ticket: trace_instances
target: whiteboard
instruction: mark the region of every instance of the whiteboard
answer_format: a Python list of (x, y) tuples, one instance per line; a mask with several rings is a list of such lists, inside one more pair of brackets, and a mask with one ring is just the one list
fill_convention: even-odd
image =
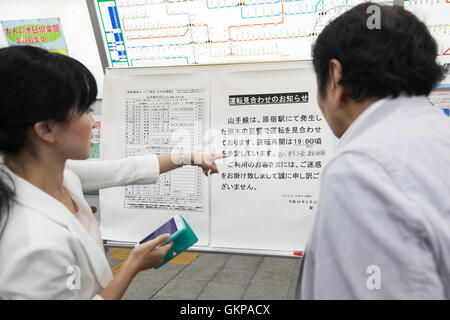
[[(182, 214), (200, 239), (192, 249), (202, 251), (237, 252), (292, 256), (296, 252), (303, 250), (314, 220), (319, 194), (320, 175), (333, 153), (335, 140), (316, 102), (316, 82), (311, 63), (307, 61), (288, 62), (220, 65), (129, 68), (111, 68), (106, 72), (102, 115), (101, 159), (113, 159), (138, 154), (159, 153), (157, 147), (168, 153), (182, 146), (197, 151), (230, 154), (228, 158), (216, 162), (220, 173), (206, 178), (198, 167), (187, 166), (162, 175), (156, 186), (124, 187), (100, 190), (101, 227), (103, 239), (108, 242), (123, 243), (137, 242), (177, 213)], [(161, 144), (161, 125), (165, 125), (166, 143)], [(192, 182), (188, 185), (178, 184), (183, 178)], [(177, 195), (188, 195), (184, 200)]]
[[(86, 1), (80, 0), (66, 0), (62, 1), (58, 0), (19, 0), (0, 0), (0, 21), (13, 20), (47, 18), (60, 18), (63, 31), (67, 43), (68, 53), (69, 56), (78, 60), (84, 64), (93, 74), (96, 80), (98, 87), (98, 98), (102, 98), (104, 71), (102, 67), (98, 49), (95, 39)], [(7, 43), (3, 32), (0, 32), (0, 47), (6, 47)]]

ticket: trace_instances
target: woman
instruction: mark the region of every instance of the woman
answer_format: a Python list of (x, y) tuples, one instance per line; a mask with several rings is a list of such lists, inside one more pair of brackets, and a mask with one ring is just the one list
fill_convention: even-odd
[[(168, 238), (166, 234), (133, 249), (117, 275), (113, 278), (103, 248), (99, 228), (83, 195), (83, 190), (104, 188), (123, 185), (156, 183), (159, 174), (180, 167), (169, 155), (154, 155), (135, 157), (113, 161), (65, 161), (88, 159), (90, 152), (90, 140), (94, 121), (90, 114), (90, 106), (97, 96), (97, 86), (91, 73), (79, 62), (71, 58), (33, 47), (23, 46), (0, 49), (0, 188), (0, 299), (120, 299), (136, 274), (141, 271), (159, 264), (172, 244), (162, 245)], [(206, 175), (218, 172), (214, 160), (223, 156), (203, 155), (200, 166)], [(185, 154), (181, 162), (191, 163), (195, 155)]]

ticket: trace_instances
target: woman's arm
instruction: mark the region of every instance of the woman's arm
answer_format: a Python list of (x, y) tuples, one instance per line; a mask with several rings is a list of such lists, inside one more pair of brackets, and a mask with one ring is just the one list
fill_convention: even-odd
[(114, 160), (104, 160), (96, 161), (82, 160), (80, 161), (70, 160), (66, 162), (66, 168), (73, 171), (79, 178), (84, 192), (94, 191), (105, 188), (138, 184), (151, 184), (156, 183), (159, 177), (159, 167), (157, 155), (147, 155), (145, 156), (137, 156)]
[[(153, 184), (157, 182), (160, 173), (162, 173), (179, 168), (178, 154), (168, 154), (166, 155), (153, 155), (137, 156), (115, 160), (86, 161), (86, 160), (79, 161), (71, 160), (67, 161), (66, 168), (72, 170), (79, 177), (84, 192), (94, 191), (99, 189), (112, 187), (132, 185)], [(220, 155), (196, 153), (194, 154), (186, 153), (183, 155), (184, 161), (184, 165), (193, 165), (201, 167), (206, 177), (211, 173), (219, 173), (214, 160), (226, 157), (225, 155)]]

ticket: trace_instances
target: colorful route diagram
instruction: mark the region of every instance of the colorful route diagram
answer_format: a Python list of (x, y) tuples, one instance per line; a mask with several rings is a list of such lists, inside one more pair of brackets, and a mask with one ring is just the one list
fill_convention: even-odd
[[(103, 27), (105, 42), (111, 66), (156, 66), (270, 61), (311, 59), (311, 45), (324, 27), (330, 20), (363, 1), (357, 0), (176, 0), (97, 0), (100, 23)], [(393, 1), (372, 1), (392, 6)]]
[[(426, 24), (431, 34), (437, 42), (438, 46), (438, 61), (443, 64), (450, 65), (450, 0), (404, 0), (404, 8), (412, 12)], [(448, 74), (445, 80), (442, 82), (441, 87), (450, 87), (450, 77)]]

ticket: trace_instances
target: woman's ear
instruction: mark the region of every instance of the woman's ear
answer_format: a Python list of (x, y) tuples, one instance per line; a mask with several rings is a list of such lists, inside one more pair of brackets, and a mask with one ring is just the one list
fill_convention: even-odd
[(41, 121), (34, 124), (33, 128), (36, 135), (38, 137), (48, 143), (54, 143), (56, 140), (54, 129), (54, 125), (55, 123), (54, 121), (44, 120), (46, 121)]

